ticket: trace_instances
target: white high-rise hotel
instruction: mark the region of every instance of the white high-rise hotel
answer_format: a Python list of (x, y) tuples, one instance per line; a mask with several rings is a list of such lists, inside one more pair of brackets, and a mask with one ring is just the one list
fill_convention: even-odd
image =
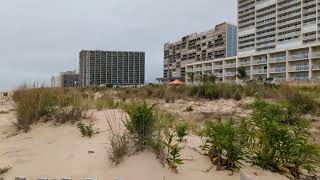
[[(186, 65), (186, 73), (193, 72), (199, 75), (218, 72), (218, 76), (223, 76), (223, 81), (228, 82), (237, 82), (236, 69), (239, 67), (245, 67), (248, 73), (252, 79), (260, 79), (271, 78), (276, 82), (285, 81), (295, 81), (320, 80), (320, 0), (238, 0), (238, 57), (224, 58), (212, 61), (194, 63)], [(186, 76), (186, 82), (191, 80)]]

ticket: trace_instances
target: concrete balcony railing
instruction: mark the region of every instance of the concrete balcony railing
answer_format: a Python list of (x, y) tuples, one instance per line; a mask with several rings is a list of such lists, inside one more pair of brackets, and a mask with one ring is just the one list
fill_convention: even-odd
[(213, 69), (223, 69), (223, 65), (213, 65)]
[(253, 70), (253, 74), (266, 74), (267, 73), (267, 69), (255, 69), (257, 70)]
[(286, 81), (286, 78), (273, 78), (273, 81), (277, 83), (281, 82)]
[(227, 76), (236, 76), (236, 72), (225, 72), (224, 75)]
[(190, 69), (186, 69), (186, 72), (190, 72), (188, 73), (193, 72), (193, 69), (192, 68)]
[(250, 66), (251, 65), (251, 61), (246, 61), (242, 62), (239, 62), (239, 66)]
[(194, 68), (194, 72), (198, 72), (203, 70), (202, 69), (201, 67), (199, 68)]
[(302, 77), (296, 76), (298, 77), (293, 77), (292, 80), (297, 81), (306, 81), (310, 79), (307, 77)]
[(296, 71), (309, 71), (309, 65), (300, 65), (298, 66), (294, 66), (290, 68), (289, 67), (289, 71), (293, 72)]
[(213, 74), (217, 77), (223, 77), (223, 73), (215, 73)]
[(211, 71), (212, 70), (212, 66), (206, 66), (208, 67), (204, 67), (203, 70), (206, 71)]
[(225, 63), (224, 68), (235, 68), (236, 67), (236, 63), (231, 63), (230, 64), (226, 64)]
[(289, 57), (289, 61), (302, 60), (308, 59), (309, 57), (309, 55), (307, 54), (298, 54), (296, 55), (292, 55)]
[(286, 71), (286, 67), (278, 67), (276, 68), (272, 68), (268, 71), (271, 73), (285, 73)]
[(252, 63), (252, 65), (258, 65), (263, 64), (267, 64), (267, 59), (263, 59), (259, 60), (254, 60)]
[(320, 57), (320, 52), (313, 52), (311, 55), (312, 58), (316, 58)]
[(277, 57), (271, 58), (269, 60), (269, 63), (273, 63), (284, 62), (286, 61), (286, 56), (281, 56)]
[(313, 65), (312, 66), (312, 70), (320, 70), (320, 64), (315, 64)]

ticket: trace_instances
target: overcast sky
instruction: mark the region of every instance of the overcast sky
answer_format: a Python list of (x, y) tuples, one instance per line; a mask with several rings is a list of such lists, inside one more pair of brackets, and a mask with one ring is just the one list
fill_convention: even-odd
[(137, 50), (146, 52), (146, 81), (149, 82), (162, 75), (163, 67), (163, 44), (168, 41), (173, 41), (192, 32), (203, 31), (212, 28), (215, 24), (225, 21), (236, 24), (236, 0), (2, 0), (0, 7), (0, 89), (10, 89), (16, 87), (19, 83), (32, 81), (49, 83), (50, 76), (56, 72), (78, 69), (78, 56), (80, 49), (121, 50)]

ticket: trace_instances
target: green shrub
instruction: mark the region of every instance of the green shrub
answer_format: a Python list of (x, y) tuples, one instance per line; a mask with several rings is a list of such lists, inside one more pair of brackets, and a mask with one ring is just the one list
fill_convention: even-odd
[(128, 106), (127, 111), (129, 118), (125, 121), (125, 125), (128, 130), (133, 136), (137, 144), (141, 149), (142, 151), (146, 146), (147, 144), (152, 138), (154, 127), (156, 120), (156, 118), (153, 111), (153, 106), (149, 106), (145, 103), (135, 103)]
[(186, 123), (178, 123), (176, 126), (176, 131), (178, 138), (179, 141), (182, 141), (183, 139), (188, 133), (187, 130), (188, 132), (188, 124)]
[(93, 128), (93, 124), (89, 123), (91, 124), (87, 125), (83, 123), (78, 123), (77, 127), (78, 127), (82, 135), (83, 136), (85, 137), (86, 136), (90, 138), (92, 137), (94, 133), (95, 133)]
[[(253, 154), (254, 163), (262, 167), (274, 171), (281, 172), (285, 168), (289, 169), (292, 174), (295, 178), (299, 178), (302, 169), (306, 170), (310, 173), (314, 173), (319, 162), (320, 153), (318, 148), (310, 143), (310, 135), (309, 130), (311, 122), (301, 117), (299, 109), (288, 109), (287, 107), (280, 104), (270, 103), (260, 99), (253, 103), (253, 114), (251, 120), (254, 126), (250, 130), (255, 138)], [(295, 114), (295, 118), (292, 122), (292, 116), (288, 116), (288, 114)]]
[(289, 103), (287, 104), (298, 109), (295, 109), (299, 111), (302, 113), (317, 113), (319, 106), (319, 104), (312, 96), (304, 94), (300, 92), (293, 92), (289, 94), (287, 94), (285, 100)]
[(220, 122), (216, 123), (208, 122), (204, 131), (205, 141), (202, 146), (202, 150), (206, 151), (207, 154), (210, 158), (213, 163), (216, 164), (218, 169), (225, 167), (225, 168), (230, 169), (237, 168), (241, 166), (240, 160), (242, 160), (244, 155), (244, 145), (241, 141), (240, 133), (238, 128), (232, 120), (230, 120), (224, 123)]
[(167, 160), (168, 162), (169, 168), (176, 172), (177, 172), (177, 169), (179, 165), (184, 164), (182, 159), (181, 158), (181, 147), (180, 147), (176, 144), (172, 146), (169, 151), (169, 156)]

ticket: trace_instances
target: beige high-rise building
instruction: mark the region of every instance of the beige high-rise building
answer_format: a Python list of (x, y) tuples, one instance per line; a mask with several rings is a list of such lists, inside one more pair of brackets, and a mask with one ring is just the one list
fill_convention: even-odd
[(226, 23), (222, 23), (217, 25), (212, 29), (208, 31), (198, 33), (194, 33), (183, 37), (177, 41), (164, 44), (164, 76), (163, 80), (166, 81), (177, 79), (185, 80), (186, 72), (186, 65), (191, 63), (198, 62), (202, 62), (210, 60), (235, 56), (237, 55), (237, 26)]

